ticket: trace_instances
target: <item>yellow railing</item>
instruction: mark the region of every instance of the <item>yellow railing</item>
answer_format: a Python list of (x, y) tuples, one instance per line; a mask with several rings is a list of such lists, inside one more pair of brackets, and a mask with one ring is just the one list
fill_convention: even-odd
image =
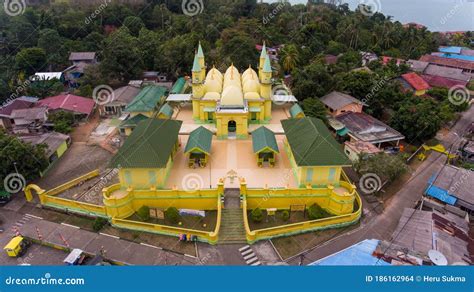
[(54, 196), (67, 190), (73, 187), (82, 182), (90, 179), (95, 177), (99, 175), (99, 170), (95, 170), (93, 171), (88, 173), (72, 180), (66, 183), (49, 190), (45, 193), (45, 195), (52, 196)]
[(94, 216), (102, 216), (102, 217), (106, 216), (106, 210), (104, 206), (101, 206), (84, 202), (82, 202), (51, 196), (42, 194), (44, 195), (40, 195), (42, 198), (42, 204), (53, 207), (66, 210)]

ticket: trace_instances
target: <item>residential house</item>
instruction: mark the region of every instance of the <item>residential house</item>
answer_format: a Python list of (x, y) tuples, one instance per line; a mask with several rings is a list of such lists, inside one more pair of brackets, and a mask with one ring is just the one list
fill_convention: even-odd
[[(116, 155), (111, 160), (110, 167), (115, 168), (119, 168), (119, 176), (120, 184), (127, 188), (147, 190), (161, 188), (164, 186), (166, 177), (172, 166), (174, 157), (179, 147), (179, 141), (178, 136), (182, 121), (167, 119), (148, 119), (139, 123), (135, 129), (127, 139)], [(144, 137), (146, 141), (144, 144)]]
[(18, 136), (19, 139), (30, 144), (35, 145), (45, 144), (47, 147), (46, 155), (50, 164), (60, 158), (66, 151), (71, 143), (71, 138), (67, 135), (56, 132), (49, 132), (45, 133), (30, 135), (22, 135)]
[(148, 119), (148, 117), (141, 114), (139, 114), (122, 121), (118, 128), (121, 135), (127, 136), (131, 136), (130, 135), (139, 123), (144, 120)]
[(338, 60), (338, 56), (330, 55), (331, 54), (326, 54), (324, 57), (325, 64), (327, 65), (331, 65), (336, 64)]
[(410, 73), (402, 74), (399, 80), (405, 90), (412, 91), (415, 95), (420, 96), (426, 94), (427, 90), (431, 89), (430, 88), (429, 84), (422, 78), (418, 75), (414, 72)]
[(463, 218), (449, 213), (443, 214), (436, 211), (427, 211), (415, 209), (405, 208), (400, 219), (397, 227), (393, 233), (392, 238), (392, 243), (412, 251), (416, 251), (422, 254), (429, 255), (430, 251), (435, 250), (441, 253), (446, 261), (445, 265), (472, 265), (474, 261), (474, 257), (472, 251), (474, 247), (474, 242), (469, 232), (469, 223)]
[(168, 104), (169, 103), (164, 103), (166, 104), (163, 104), (158, 112), (157, 117), (157, 118), (162, 119), (170, 119), (173, 117), (174, 111), (173, 107)]
[(336, 117), (336, 119), (344, 125), (346, 130), (344, 131), (340, 131), (340, 135), (348, 135), (351, 141), (361, 141), (368, 142), (382, 149), (386, 146), (392, 147), (394, 145), (398, 146), (400, 141), (404, 139), (404, 136), (400, 133), (387, 125), (371, 116), (364, 113), (352, 112), (346, 112)]
[(474, 163), (474, 141), (467, 141), (463, 143), (459, 150), (459, 154), (463, 160), (469, 163)]
[(392, 61), (394, 61), (396, 65), (396, 66), (400, 66), (400, 65), (405, 63), (405, 60), (398, 58), (394, 58), (387, 56), (382, 56), (382, 63), (383, 65), (387, 65)]
[(426, 67), (426, 68), (423, 73), (424, 75), (437, 76), (456, 80), (468, 83), (471, 79), (472, 78), (470, 75), (463, 73), (463, 71), (464, 70), (455, 68), (439, 66), (437, 65), (431, 64)]
[(346, 112), (362, 112), (363, 107), (364, 103), (356, 98), (344, 93), (334, 91), (324, 96), (320, 99), (325, 105), (328, 110), (329, 110), (330, 114), (334, 117)]
[(432, 55), (423, 55), (419, 60), (440, 66), (452, 68), (460, 69), (466, 74), (470, 76), (474, 76), (474, 62), (470, 61), (444, 57)]
[(98, 64), (97, 58), (95, 52), (71, 52), (69, 57), (69, 61), (72, 62), (72, 65), (63, 71), (70, 86), (75, 87), (78, 85), (77, 81), (84, 73), (85, 68), (91, 65)]
[(300, 119), (290, 119), (281, 121), (286, 137), (284, 144), (285, 148), (299, 185), (302, 186), (310, 185), (315, 186), (327, 186), (329, 185), (338, 186), (341, 179), (342, 171), (342, 167), (351, 166), (351, 163), (343, 152), (341, 147), (333, 137), (322, 121), (316, 118), (305, 117)]
[(43, 124), (47, 121), (48, 115), (48, 107), (31, 107), (33, 108), (17, 109), (13, 110), (11, 114), (11, 118), (13, 121), (13, 133), (30, 133), (41, 132), (43, 129)]
[(71, 112), (78, 118), (88, 118), (93, 112), (95, 107), (95, 103), (93, 99), (74, 95), (70, 94), (63, 94), (55, 96), (46, 98), (39, 101), (36, 106), (39, 107), (47, 107), (51, 111), (59, 111), (61, 110)]
[(344, 144), (344, 152), (352, 162), (356, 162), (360, 159), (365, 159), (365, 158), (376, 154), (381, 152), (383, 151), (372, 144), (373, 143), (362, 141), (346, 141)]
[(73, 65), (77, 65), (83, 63), (91, 65), (97, 63), (97, 59), (96, 54), (95, 52), (71, 52), (69, 57), (69, 61), (71, 61)]
[(98, 105), (99, 112), (101, 116), (121, 116), (127, 105), (131, 103), (136, 96), (138, 95), (141, 90), (140, 86), (130, 85), (129, 85), (118, 88), (113, 91), (112, 95), (112, 100), (108, 101), (107, 103), (102, 105)]
[(159, 72), (153, 71), (144, 71), (142, 77), (143, 75), (143, 83), (145, 84), (158, 85), (164, 87), (168, 90), (172, 89), (173, 83), (169, 81), (166, 75)]
[(374, 53), (369, 52), (365, 52), (361, 51), (360, 53), (362, 57), (362, 66), (367, 66), (370, 62), (374, 61), (378, 61), (378, 56)]
[(148, 117), (152, 117), (154, 113), (158, 108), (158, 107), (164, 99), (167, 92), (167, 90), (165, 87), (154, 85), (148, 85), (141, 89), (141, 90), (127, 106), (123, 111), (129, 113), (133, 116), (140, 114), (144, 115)]
[(411, 59), (407, 61), (407, 63), (410, 67), (410, 70), (418, 73), (422, 74), (424, 73), (426, 69), (430, 64), (429, 62), (425, 62), (417, 60), (411, 60)]
[(452, 87), (459, 86), (463, 87), (467, 86), (467, 82), (465, 81), (458, 80), (439, 76), (429, 75), (421, 75), (422, 78), (432, 87), (452, 88)]
[(2, 127), (8, 131), (12, 130), (13, 124), (13, 120), (11, 116), (13, 110), (30, 108), (34, 106), (38, 99), (37, 98), (25, 97), (19, 97), (8, 103), (0, 107), (0, 127)]
[(430, 178), (428, 182), (428, 186), (425, 191), (425, 195), (436, 199), (441, 202), (458, 208), (474, 216), (474, 173), (470, 170), (456, 167), (452, 165), (445, 165), (441, 170)]
[(299, 104), (295, 103), (290, 109), (289, 111), (291, 118), (301, 118), (305, 117), (305, 116), (304, 112)]

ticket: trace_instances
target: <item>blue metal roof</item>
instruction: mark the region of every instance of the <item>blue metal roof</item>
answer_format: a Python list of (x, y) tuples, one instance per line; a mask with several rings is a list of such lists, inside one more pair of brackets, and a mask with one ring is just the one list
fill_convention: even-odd
[(365, 266), (389, 266), (390, 264), (372, 255), (379, 243), (379, 240), (373, 239), (366, 239), (343, 250), (324, 258), (310, 264), (308, 265), (335, 266), (350, 266), (354, 265)]
[(452, 196), (445, 190), (433, 185), (430, 185), (425, 192), (425, 194), (432, 197), (437, 199), (450, 205), (455, 205), (457, 198), (453, 196)]
[(441, 57), (442, 57), (454, 59), (458, 59), (461, 60), (470, 61), (474, 62), (474, 56), (465, 55), (455, 54), (445, 54), (447, 53), (441, 55)]
[(462, 50), (462, 47), (454, 46), (451, 46), (447, 47), (439, 47), (439, 52), (454, 54), (460, 54)]

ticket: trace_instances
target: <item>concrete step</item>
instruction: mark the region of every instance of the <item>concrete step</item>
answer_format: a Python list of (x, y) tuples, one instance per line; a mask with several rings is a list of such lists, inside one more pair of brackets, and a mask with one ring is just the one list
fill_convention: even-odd
[(243, 257), (245, 259), (243, 260), (248, 260), (252, 258), (256, 257), (255, 253), (251, 252), (253, 253), (247, 255)]
[(250, 249), (250, 246), (248, 245), (244, 246), (240, 248), (239, 247), (239, 252), (241, 252), (242, 254), (242, 252)]
[(252, 249), (248, 249), (246, 250), (242, 252), (241, 251), (242, 256), (245, 256), (249, 254), (253, 253)]
[(259, 261), (252, 263), (251, 266), (260, 266), (261, 264), (261, 262)]
[(258, 258), (256, 257), (254, 257), (246, 261), (246, 264), (249, 265), (255, 262), (258, 262)]

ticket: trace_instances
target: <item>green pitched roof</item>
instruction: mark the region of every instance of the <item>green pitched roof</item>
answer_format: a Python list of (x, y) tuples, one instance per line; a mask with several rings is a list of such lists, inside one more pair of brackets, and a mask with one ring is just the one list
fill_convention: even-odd
[(186, 82), (185, 78), (183, 77), (179, 77), (171, 89), (170, 93), (173, 94), (178, 94), (183, 93)]
[(290, 119), (281, 121), (286, 136), (295, 160), (298, 166), (348, 166), (352, 164), (343, 152), (340, 144), (338, 144), (324, 124), (320, 119), (314, 118), (306, 117), (299, 119)]
[(187, 153), (191, 151), (196, 148), (206, 153), (206, 154), (210, 154), (211, 149), (212, 139), (213, 133), (209, 130), (202, 126), (199, 127), (191, 132), (185, 148), (184, 153)]
[(265, 58), (267, 56), (266, 45), (264, 41), (262, 48), (260, 56), (260, 58)]
[(199, 57), (198, 59), (197, 53), (194, 58), (193, 66), (192, 68), (192, 72), (199, 72), (201, 71), (201, 67), (199, 61)]
[(167, 103), (166, 103), (160, 108), (159, 113), (159, 114), (163, 114), (170, 118), (172, 117), (174, 111), (172, 107)]
[(134, 127), (138, 125), (141, 121), (148, 119), (148, 117), (144, 115), (140, 114), (126, 120), (122, 121), (119, 127)]
[(269, 148), (275, 152), (279, 154), (279, 150), (277, 142), (275, 138), (275, 134), (270, 130), (266, 127), (262, 126), (251, 133), (252, 137), (252, 139), (253, 149), (254, 153), (258, 153), (267, 148)]
[(268, 54), (265, 58), (264, 65), (263, 64), (263, 69), (262, 71), (267, 73), (270, 72), (270, 73), (272, 72), (270, 60), (268, 56)]
[(174, 146), (178, 140), (178, 136), (182, 121), (172, 120), (147, 119), (139, 123), (133, 132), (125, 141), (124, 145), (120, 148), (118, 152), (112, 159), (109, 166), (115, 168), (119, 167), (128, 168), (165, 168)]
[(154, 111), (157, 105), (160, 101), (162, 97), (166, 94), (167, 89), (165, 87), (159, 86), (150, 85), (143, 88), (130, 104), (126, 107), (125, 112), (147, 112)]
[(299, 104), (294, 104), (290, 109), (289, 111), (291, 116), (291, 117), (295, 118), (298, 114), (303, 113), (304, 116), (304, 113), (302, 109)]
[(201, 45), (200, 41), (198, 45), (197, 57), (199, 58), (203, 58), (204, 56), (203, 50), (201, 46)]

